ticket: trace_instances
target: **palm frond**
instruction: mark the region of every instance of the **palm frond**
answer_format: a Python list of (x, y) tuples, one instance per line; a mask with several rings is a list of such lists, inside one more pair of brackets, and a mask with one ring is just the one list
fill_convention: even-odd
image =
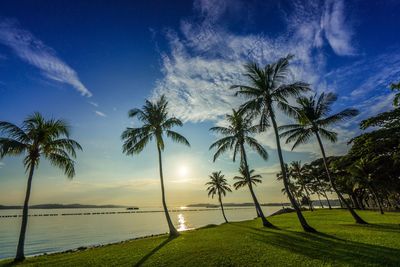
[(256, 139), (251, 137), (246, 137), (245, 140), (246, 143), (253, 149), (265, 160), (269, 159), (268, 158), (268, 153), (262, 145), (260, 145)]
[(10, 138), (6, 138), (0, 137), (0, 158), (2, 158), (5, 156), (9, 155), (16, 156), (21, 154), (27, 150), (28, 146), (28, 145), (25, 144), (16, 140)]
[(186, 138), (180, 134), (176, 132), (171, 130), (167, 130), (166, 133), (167, 136), (171, 138), (174, 142), (180, 143), (190, 147), (190, 144)]

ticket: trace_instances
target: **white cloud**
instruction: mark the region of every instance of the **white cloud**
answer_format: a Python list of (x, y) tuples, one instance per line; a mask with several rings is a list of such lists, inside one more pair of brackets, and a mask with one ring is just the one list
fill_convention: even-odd
[(90, 101), (88, 103), (93, 106), (95, 107), (99, 107), (98, 103)]
[(95, 114), (101, 117), (106, 117), (108, 116), (104, 113), (100, 111), (97, 111), (96, 109)]
[(197, 14), (194, 18), (182, 20), (180, 31), (167, 30), (166, 36), (171, 48), (171, 52), (162, 54), (162, 64), (163, 78), (158, 81), (153, 92), (153, 98), (162, 94), (167, 95), (171, 104), (171, 113), (187, 121), (198, 121), (211, 120), (216, 121), (231, 108), (239, 106), (242, 101), (233, 96), (233, 92), (228, 90), (229, 86), (236, 83), (243, 82), (243, 63), (250, 61), (256, 61), (262, 64), (273, 61), (292, 52), (296, 57), (292, 64), (292, 78), (307, 81), (320, 90), (326, 90), (326, 82), (321, 78), (325, 65), (325, 57), (319, 48), (326, 41), (338, 55), (352, 54), (354, 50), (350, 43), (351, 39), (351, 32), (345, 22), (343, 2), (328, 1), (323, 5), (312, 2), (305, 6), (297, 2), (293, 3), (293, 13), (287, 17), (288, 30), (275, 38), (271, 38), (262, 33), (258, 35), (253, 34), (239, 35), (229, 31), (217, 23), (227, 10), (236, 8), (237, 0), (232, 3), (225, 1), (199, 0), (194, 3), (194, 9)]
[(20, 59), (38, 68), (45, 77), (51, 80), (70, 85), (84, 96), (90, 97), (92, 94), (83, 84), (80, 80), (76, 72), (62, 60), (58, 57), (53, 49), (47, 46), (30, 32), (19, 27), (18, 23), (13, 20), (0, 20), (0, 43), (11, 48)]
[(0, 170), (4, 165), (5, 167), (5, 163), (0, 161)]
[(288, 17), (289, 25), (289, 29), (293, 31), (297, 36), (309, 41), (312, 46), (318, 48), (322, 47), (326, 42), (337, 55), (353, 55), (357, 52), (353, 44), (353, 33), (351, 28), (349, 25), (350, 23), (345, 14), (344, 0), (328, 0), (323, 2), (323, 4), (319, 1), (293, 1), (292, 4), (295, 10)]
[[(352, 45), (352, 33), (345, 18), (344, 5), (343, 1), (328, 1), (324, 3), (313, 1), (296, 1), (292, 3), (292, 12), (286, 17), (287, 29), (280, 36), (272, 38), (263, 33), (257, 34), (236, 34), (221, 26), (220, 20), (228, 10), (233, 8), (237, 2), (229, 3), (225, 1), (197, 0), (194, 5), (197, 16), (182, 21), (179, 31), (167, 30), (166, 36), (171, 48), (171, 52), (162, 54), (162, 64), (163, 78), (158, 81), (152, 95), (154, 97), (164, 94), (169, 98), (171, 112), (185, 121), (197, 122), (202, 121), (212, 121), (219, 123), (224, 114), (243, 103), (242, 99), (233, 96), (233, 92), (228, 89), (231, 85), (244, 82), (243, 71), (243, 62), (254, 61), (265, 64), (291, 53), (296, 56), (292, 63), (291, 75), (290, 79), (307, 81), (319, 92), (327, 90), (327, 84), (324, 77), (326, 60), (323, 50), (324, 44), (329, 45), (337, 55), (351, 55), (355, 53), (355, 49)], [(328, 146), (328, 152), (342, 152), (347, 149), (345, 139), (353, 132), (345, 128), (337, 128), (341, 137), (340, 145)], [(276, 148), (275, 140), (272, 130), (259, 136), (259, 141), (271, 148)], [(311, 144), (295, 150), (319, 154), (319, 148)], [(278, 115), (279, 124), (289, 123), (289, 119), (282, 115)], [(291, 150), (291, 145), (283, 145), (285, 150)]]

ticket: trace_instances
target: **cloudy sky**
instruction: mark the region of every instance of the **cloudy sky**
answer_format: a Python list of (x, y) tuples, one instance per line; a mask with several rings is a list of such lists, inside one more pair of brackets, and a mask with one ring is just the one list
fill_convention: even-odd
[[(327, 145), (328, 155), (344, 154), (348, 148), (345, 142), (360, 132), (356, 124), (362, 119), (390, 108), (392, 97), (387, 85), (400, 78), (399, 2), (391, 0), (381, 1), (341, 0), (311, 1), (263, 1), (215, 0), (173, 1), (100, 1), (95, 4), (91, 1), (6, 1), (1, 2), (0, 17), (0, 119), (18, 124), (30, 113), (38, 111), (48, 117), (65, 118), (73, 127), (72, 137), (84, 147), (84, 151), (78, 154), (76, 177), (71, 181), (65, 178), (62, 172), (43, 161), (34, 178), (32, 203), (60, 203), (117, 204), (147, 206), (161, 205), (157, 160), (155, 145), (151, 144), (139, 156), (129, 157), (122, 154), (120, 134), (126, 127), (139, 124), (128, 119), (127, 110), (141, 106), (145, 99), (153, 99), (162, 94), (166, 95), (170, 104), (170, 112), (184, 121), (184, 126), (178, 130), (190, 140), (191, 148), (168, 142), (164, 156), (168, 204), (175, 205), (214, 201), (207, 199), (204, 184), (212, 171), (222, 170), (231, 182), (239, 163), (232, 163), (229, 153), (214, 164), (208, 147), (217, 138), (207, 130), (214, 125), (223, 123), (224, 115), (242, 102), (228, 89), (231, 84), (245, 81), (243, 74), (243, 64), (250, 61), (266, 64), (290, 53), (295, 54), (290, 79), (308, 81), (315, 92), (336, 92), (340, 96), (333, 111), (355, 106), (361, 112), (359, 116), (347, 123), (332, 128), (339, 133), (339, 143)], [(275, 178), (278, 166), (272, 132), (267, 132), (257, 136), (271, 156), (267, 162), (250, 153), (251, 167), (263, 175), (263, 184), (256, 189), (261, 202), (287, 201), (280, 193), (282, 186)], [(22, 204), (27, 179), (21, 158), (5, 158), (0, 161), (0, 204)], [(299, 160), (306, 162), (319, 157), (318, 149), (312, 142), (291, 152), (289, 146), (285, 146), (285, 161)], [(246, 190), (235, 192), (226, 198), (228, 202), (251, 202), (250, 194)], [(291, 120), (280, 114), (279, 124), (287, 123)]]

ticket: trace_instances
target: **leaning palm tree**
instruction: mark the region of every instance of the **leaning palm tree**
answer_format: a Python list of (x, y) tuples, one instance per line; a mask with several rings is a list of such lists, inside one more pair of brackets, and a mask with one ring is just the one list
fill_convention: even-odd
[(128, 115), (131, 118), (136, 118), (144, 124), (138, 128), (132, 128), (128, 127), (122, 134), (121, 137), (124, 142), (123, 147), (123, 152), (128, 155), (138, 154), (141, 153), (147, 144), (154, 139), (157, 147), (159, 164), (159, 171), (161, 183), (162, 202), (166, 218), (169, 228), (170, 236), (174, 237), (179, 235), (171, 220), (166, 203), (165, 194), (163, 173), (162, 164), (162, 151), (164, 151), (164, 137), (165, 135), (174, 141), (189, 146), (190, 145), (186, 138), (176, 132), (171, 130), (174, 126), (183, 126), (182, 122), (178, 118), (168, 116), (168, 103), (164, 95), (154, 102), (147, 100), (141, 110), (137, 108), (129, 110)]
[(337, 142), (337, 133), (326, 129), (330, 125), (340, 122), (357, 115), (358, 111), (355, 109), (349, 108), (333, 115), (327, 115), (330, 113), (332, 104), (337, 100), (337, 95), (333, 93), (322, 93), (318, 98), (317, 95), (309, 97), (301, 97), (297, 99), (298, 106), (293, 108), (296, 110), (294, 117), (298, 123), (282, 126), (278, 130), (283, 131), (280, 136), (283, 137), (287, 137), (286, 143), (290, 143), (294, 142), (292, 150), (301, 144), (308, 142), (311, 137), (315, 135), (319, 145), (322, 155), (325, 169), (327, 176), (332, 188), (336, 193), (342, 203), (344, 203), (357, 223), (364, 224), (366, 223), (353, 209), (338, 190), (329, 170), (324, 147), (322, 142), (321, 137), (332, 142)]
[(291, 54), (274, 63), (266, 65), (264, 68), (260, 67), (256, 63), (252, 63), (245, 65), (246, 71), (246, 75), (250, 84), (242, 85), (234, 85), (230, 87), (237, 90), (236, 95), (243, 96), (249, 100), (241, 106), (241, 110), (250, 111), (255, 115), (259, 115), (260, 119), (259, 125), (264, 132), (272, 123), (275, 135), (278, 155), (285, 189), (288, 193), (289, 200), (296, 211), (298, 218), (304, 230), (308, 232), (315, 232), (315, 229), (309, 226), (293, 196), (288, 188), (289, 184), (289, 179), (285, 169), (285, 165), (282, 152), (276, 119), (276, 109), (288, 114), (294, 113), (288, 103), (288, 98), (299, 96), (301, 93), (309, 90), (309, 85), (302, 82), (286, 83), (289, 73), (289, 62), (293, 57)]
[[(242, 187), (248, 186), (249, 188), (249, 183), (253, 184), (252, 185), (252, 187), (257, 185), (257, 183), (261, 183), (261, 175), (257, 174), (254, 174), (254, 169), (250, 170), (249, 171), (249, 178), (247, 178), (246, 171), (242, 164), (240, 168), (239, 169), (239, 174), (240, 172), (241, 176), (235, 176), (233, 179), (238, 181), (233, 184), (233, 185), (236, 191), (237, 190)], [(262, 216), (258, 213), (258, 210), (256, 210), (257, 212), (257, 216), (260, 217)]]
[[(246, 178), (249, 179), (250, 175), (245, 145), (247, 145), (254, 150), (266, 161), (268, 157), (267, 151), (259, 144), (255, 138), (250, 136), (258, 132), (260, 127), (257, 125), (252, 125), (252, 116), (249, 114), (244, 114), (233, 109), (233, 114), (225, 116), (229, 125), (226, 127), (212, 127), (210, 130), (225, 136), (215, 142), (210, 147), (210, 149), (216, 148), (217, 150), (213, 158), (214, 162), (220, 155), (229, 150), (233, 150), (233, 161), (235, 161), (237, 154), (240, 153), (241, 166), (245, 169)], [(252, 183), (249, 183), (249, 189), (255, 205), (257, 213), (260, 216), (265, 227), (274, 227), (265, 217), (259, 203), (253, 190)]]
[(3, 134), (0, 138), (0, 157), (24, 155), (24, 165), (28, 174), (27, 188), (24, 202), (21, 227), (15, 260), (17, 262), (25, 260), (24, 249), (25, 238), (28, 219), (28, 212), (32, 181), (35, 170), (38, 166), (41, 158), (45, 158), (54, 166), (61, 168), (67, 177), (71, 179), (75, 176), (74, 161), (72, 158), (76, 157), (76, 149), (82, 150), (81, 146), (75, 141), (69, 138), (70, 129), (66, 122), (62, 120), (46, 119), (39, 113), (35, 113), (26, 118), (20, 127), (11, 123), (3, 121), (0, 122), (0, 134)]
[(224, 208), (222, 202), (222, 196), (226, 196), (227, 191), (228, 192), (232, 192), (230, 188), (230, 186), (225, 178), (221, 173), (221, 171), (217, 172), (213, 172), (209, 177), (210, 179), (211, 180), (204, 185), (207, 185), (208, 196), (211, 196), (212, 198), (216, 195), (218, 195), (218, 199), (220, 204), (221, 210), (226, 223), (228, 223), (228, 221), (225, 215)]

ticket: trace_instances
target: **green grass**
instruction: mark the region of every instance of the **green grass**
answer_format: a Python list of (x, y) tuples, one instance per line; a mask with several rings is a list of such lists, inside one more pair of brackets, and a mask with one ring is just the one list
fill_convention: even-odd
[[(276, 216), (269, 218), (281, 230), (271, 230), (263, 228), (260, 221), (256, 220), (225, 224), (218, 226), (205, 228), (183, 233), (177, 238), (170, 241), (167, 236), (148, 238), (76, 252), (64, 253), (28, 258), (22, 265), (33, 266), (132, 266), (139, 263), (146, 266), (297, 266), (400, 266), (400, 213), (388, 213), (381, 215), (376, 212), (365, 211), (359, 213), (370, 225), (356, 225), (346, 210), (321, 210), (313, 212), (305, 212), (306, 217), (310, 224), (318, 230), (318, 234), (304, 233), (301, 229), (294, 213)], [(0, 266), (7, 266), (11, 261), (0, 261)]]

